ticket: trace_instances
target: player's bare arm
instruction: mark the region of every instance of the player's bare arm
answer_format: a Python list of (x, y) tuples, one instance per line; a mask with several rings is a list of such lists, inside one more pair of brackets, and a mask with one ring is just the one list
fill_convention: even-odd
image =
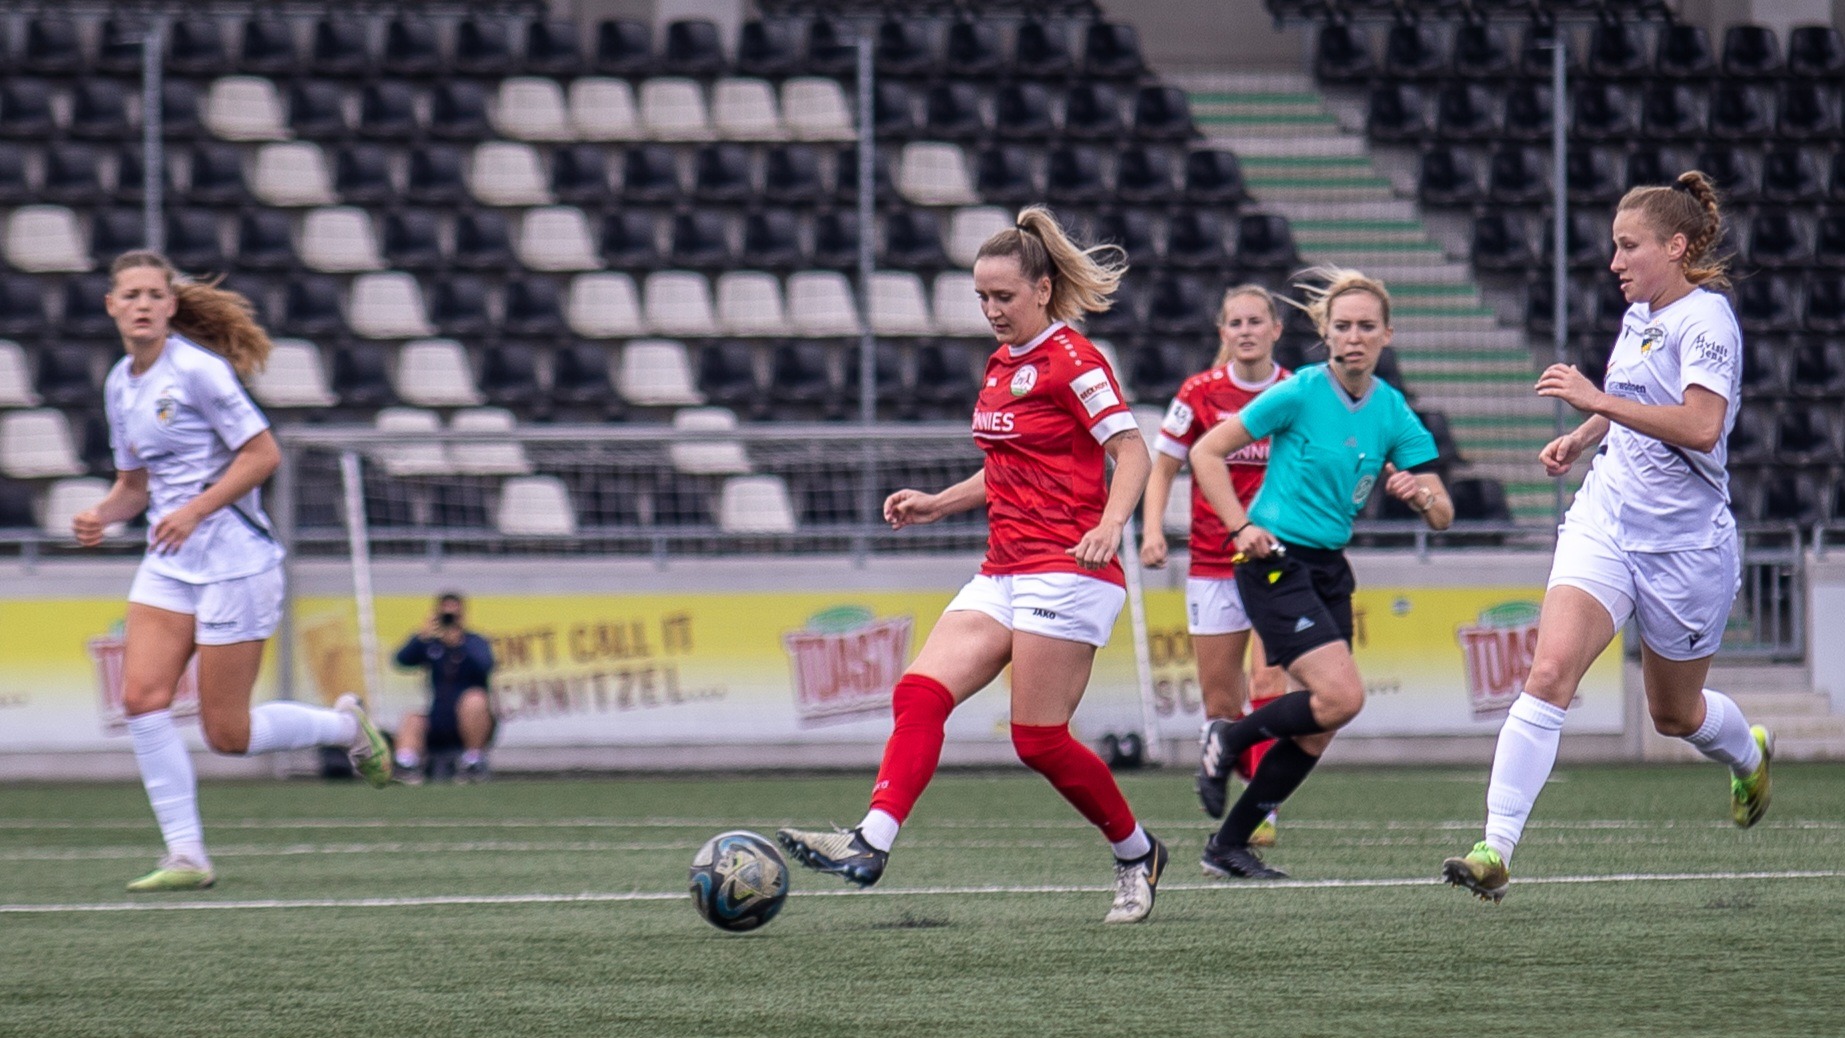
[(1543, 373), (1536, 387), (1539, 395), (1561, 399), (1577, 410), (1600, 416), (1668, 444), (1703, 453), (1713, 450), (1721, 438), (1727, 402), (1723, 397), (1701, 386), (1688, 387), (1682, 404), (1644, 404), (1600, 391), (1574, 366), (1555, 364)]
[(1182, 466), (1181, 460), (1161, 452), (1152, 458), (1152, 468), (1143, 500), (1140, 551), (1141, 564), (1148, 568), (1163, 568), (1167, 560), (1168, 546), (1163, 527), (1164, 513), (1168, 506), (1173, 483)]
[(79, 545), (85, 547), (93, 547), (101, 543), (106, 527), (132, 518), (145, 510), (149, 502), (148, 478), (146, 469), (119, 470), (108, 493), (93, 507), (80, 512), (72, 517), (72, 531)]
[(1384, 471), (1386, 475), (1385, 492), (1401, 500), (1420, 515), (1430, 528), (1438, 531), (1447, 529), (1454, 519), (1453, 504), (1438, 475), (1431, 473), (1415, 473), (1399, 470), (1392, 464), (1386, 463)]
[(156, 552), (170, 553), (179, 549), (204, 518), (244, 496), (269, 478), (280, 464), (280, 452), (271, 432), (265, 430), (252, 437), (241, 446), (221, 478), (197, 497), (162, 518), (152, 531), (151, 546)]
[(1607, 419), (1599, 415), (1592, 415), (1574, 430), (1554, 439), (1539, 452), (1539, 459), (1548, 475), (1555, 477), (1567, 473), (1576, 461), (1605, 436), (1611, 424)]
[(928, 524), (947, 516), (985, 506), (986, 501), (984, 469), (934, 495), (907, 487), (891, 494), (884, 503), (884, 518), (895, 531), (907, 526)]
[(1265, 558), (1272, 552), (1277, 542), (1267, 530), (1253, 524), (1234, 491), (1226, 458), (1254, 441), (1239, 418), (1231, 417), (1215, 426), (1195, 443), (1189, 453), (1194, 483), (1230, 532), (1236, 551), (1252, 558)]
[(1113, 559), (1119, 547), (1123, 529), (1134, 513), (1148, 482), (1151, 464), (1145, 442), (1137, 429), (1129, 429), (1115, 435), (1104, 443), (1104, 449), (1115, 464), (1101, 520), (1096, 527), (1085, 533), (1076, 546), (1065, 551), (1086, 569), (1099, 569)]

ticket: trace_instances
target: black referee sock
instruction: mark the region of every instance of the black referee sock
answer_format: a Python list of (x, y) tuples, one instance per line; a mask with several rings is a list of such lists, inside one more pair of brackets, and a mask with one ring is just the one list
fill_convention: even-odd
[(1319, 757), (1308, 754), (1292, 739), (1283, 739), (1267, 751), (1244, 793), (1229, 810), (1216, 838), (1218, 846), (1247, 846), (1251, 835), (1259, 824), (1297, 789), (1317, 764)]
[(1227, 759), (1233, 760), (1255, 744), (1270, 739), (1289, 739), (1295, 736), (1318, 734), (1328, 730), (1314, 719), (1311, 707), (1311, 693), (1305, 689), (1285, 694), (1233, 724), (1226, 734)]

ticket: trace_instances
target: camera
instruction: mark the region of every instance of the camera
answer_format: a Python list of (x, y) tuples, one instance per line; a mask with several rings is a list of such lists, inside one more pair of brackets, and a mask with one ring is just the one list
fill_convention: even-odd
[(457, 625), (459, 620), (459, 614), (453, 611), (443, 611), (438, 616), (438, 622), (441, 627), (453, 627)]

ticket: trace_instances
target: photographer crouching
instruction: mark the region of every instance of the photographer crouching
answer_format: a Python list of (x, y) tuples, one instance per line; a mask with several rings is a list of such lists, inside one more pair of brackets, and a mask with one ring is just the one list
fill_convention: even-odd
[(426, 668), (431, 696), (427, 712), (404, 715), (396, 736), (395, 764), (403, 781), (414, 784), (426, 777), (439, 779), (454, 776), (466, 782), (485, 781), (489, 774), (486, 753), (497, 726), (488, 682), (495, 662), (489, 641), (464, 627), (465, 604), (461, 594), (450, 592), (437, 597), (435, 612), (395, 655), (400, 668)]

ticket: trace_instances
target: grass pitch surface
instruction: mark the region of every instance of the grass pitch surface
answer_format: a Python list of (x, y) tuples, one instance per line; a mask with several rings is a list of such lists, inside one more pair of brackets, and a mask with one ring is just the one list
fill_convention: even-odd
[(1499, 907), (1434, 882), (1441, 861), (1477, 840), (1486, 776), (1479, 770), (1331, 770), (1315, 775), (1287, 809), (1272, 861), (1295, 877), (1284, 885), (1206, 881), (1195, 862), (1207, 831), (1182, 768), (1124, 777), (1130, 801), (1174, 853), (1152, 920), (1140, 926), (1103, 927), (1111, 875), (1107, 846), (1038, 777), (1022, 771), (943, 774), (924, 798), (880, 886), (861, 893), (795, 866), (794, 895), (776, 921), (751, 935), (725, 935), (698, 919), (685, 895), (687, 862), (701, 842), (722, 829), (857, 821), (868, 776), (501, 780), (485, 786), (372, 789), (314, 782), (206, 784), (201, 799), (220, 884), (209, 892), (129, 897), (121, 885), (153, 866), (159, 843), (138, 785), (18, 785), (0, 794), (0, 1036), (521, 1037), (525, 1036), (1204, 1035), (1800, 1036), (1845, 1033), (1845, 765), (1779, 765), (1770, 818), (1747, 833), (1727, 823), (1727, 778), (1718, 767), (1565, 768), (1543, 796)]

